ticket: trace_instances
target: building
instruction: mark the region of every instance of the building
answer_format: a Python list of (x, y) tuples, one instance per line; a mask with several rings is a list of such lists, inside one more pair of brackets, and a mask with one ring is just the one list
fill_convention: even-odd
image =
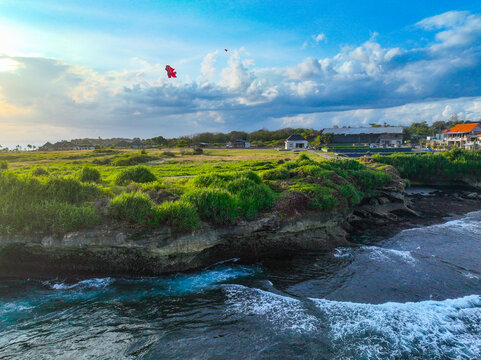
[(480, 123), (472, 123), (468, 124), (459, 124), (444, 132), (443, 131), (444, 139), (444, 144), (454, 146), (465, 149), (472, 149), (477, 148), (480, 139), (481, 131), (481, 127)]
[(303, 136), (296, 134), (294, 134), (290, 136), (285, 140), (285, 148), (286, 150), (305, 149), (308, 147), (308, 142)]
[(131, 147), (134, 148), (138, 149), (140, 148), (144, 148), (144, 146), (142, 142), (139, 138), (134, 138), (132, 142), (130, 144)]
[(227, 148), (250, 148), (250, 142), (246, 140), (240, 139), (236, 139), (238, 140), (228, 142), (226, 145)]
[(379, 144), (385, 146), (400, 146), (403, 142), (403, 127), (373, 127), (365, 128), (361, 127), (359, 128), (326, 128), (321, 132), (325, 134), (329, 133), (333, 134), (332, 144)]
[(75, 150), (95, 150), (95, 147), (91, 145), (87, 144), (80, 144), (82, 145), (77, 145), (75, 146)]

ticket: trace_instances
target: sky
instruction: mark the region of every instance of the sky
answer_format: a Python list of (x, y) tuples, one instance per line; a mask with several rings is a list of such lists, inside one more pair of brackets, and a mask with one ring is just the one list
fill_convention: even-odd
[[(323, 1), (247, 1), (73, 0), (0, 0), (0, 145), (19, 143), (38, 143), (83, 137), (174, 137), (208, 131), (275, 129), (286, 127), (366, 126), (370, 123), (400, 125), (421, 121), (447, 120), (455, 113), (462, 119), (476, 121), (481, 118), (481, 1), (441, 0), (434, 2), (405, 0)], [(169, 79), (164, 69), (167, 64), (175, 68), (178, 77)]]

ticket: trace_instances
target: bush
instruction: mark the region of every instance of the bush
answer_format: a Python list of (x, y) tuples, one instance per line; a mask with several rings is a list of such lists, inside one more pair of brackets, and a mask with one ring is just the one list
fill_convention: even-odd
[(289, 191), (293, 191), (304, 194), (309, 198), (308, 207), (312, 209), (323, 210), (331, 210), (339, 204), (338, 200), (335, 196), (335, 190), (331, 188), (317, 184), (302, 183), (300, 182), (289, 188)]
[(286, 169), (271, 169), (273, 170), (268, 170), (261, 173), (261, 178), (264, 180), (280, 180), (287, 179), (291, 176), (290, 175), (289, 171)]
[(168, 151), (164, 151), (164, 152), (160, 154), (160, 156), (165, 157), (174, 157), (176, 156), (175, 153)]
[(376, 188), (384, 186), (388, 184), (392, 180), (391, 176), (381, 171), (376, 171), (368, 169), (361, 170), (351, 171), (350, 174), (355, 180), (360, 190), (365, 192), (373, 190)]
[(153, 225), (159, 223), (154, 210), (154, 205), (150, 198), (147, 194), (138, 192), (134, 192), (130, 193), (123, 193), (112, 199), (107, 208), (109, 215), (114, 219), (127, 222), (132, 224), (147, 225)]
[(176, 202), (167, 201), (156, 207), (156, 215), (160, 223), (164, 223), (168, 225), (173, 229), (179, 231), (187, 231), (195, 229), (200, 226), (200, 221), (198, 213), (192, 204), (184, 201), (174, 201)]
[(45, 185), (45, 195), (49, 198), (70, 203), (77, 203), (87, 201), (93, 201), (101, 197), (106, 197), (107, 193), (95, 185), (91, 184), (82, 184), (79, 180), (72, 178), (59, 178), (55, 177), (48, 179)]
[(4, 170), (8, 169), (8, 162), (5, 160), (1, 161), (0, 162), (0, 170)]
[(181, 200), (191, 203), (196, 209), (202, 219), (217, 224), (226, 224), (234, 222), (238, 215), (236, 200), (229, 192), (223, 189), (215, 188), (205, 188), (201, 189), (195, 189), (188, 192), (181, 197)]
[(242, 217), (249, 219), (255, 216), (260, 210), (264, 210), (270, 208), (274, 203), (274, 199), (272, 191), (266, 184), (259, 184), (247, 178), (240, 178), (235, 180), (234, 180), (228, 184), (227, 189), (236, 196), (238, 211)]
[(95, 159), (91, 162), (94, 164), (99, 165), (110, 165), (112, 161), (112, 159), (110, 158), (105, 158), (103, 159)]
[(136, 166), (122, 171), (116, 176), (115, 183), (118, 185), (123, 185), (127, 184), (131, 182), (143, 183), (152, 182), (157, 180), (156, 176), (145, 166)]
[(131, 166), (140, 164), (155, 160), (158, 158), (145, 154), (140, 153), (142, 154), (136, 155), (132, 155), (127, 157), (119, 158), (115, 159), (112, 163), (112, 165), (117, 166)]
[(92, 226), (98, 223), (100, 217), (96, 209), (91, 206), (78, 206), (54, 200), (45, 200), (38, 202), (27, 202), (7, 201), (4, 198), (0, 205), (0, 233), (18, 233), (31, 234), (35, 233), (62, 234), (82, 228)]
[(426, 153), (421, 156), (417, 155), (396, 154), (389, 156), (381, 156), (379, 155), (372, 157), (378, 162), (391, 165), (397, 169), (402, 177), (414, 181), (423, 182), (428, 184), (445, 183), (451, 183), (465, 180), (467, 178), (478, 179), (481, 175), (481, 151), (464, 151), (456, 148), (440, 154), (434, 154)]
[(35, 176), (44, 176), (48, 175), (48, 170), (42, 167), (37, 167), (32, 171), (32, 175)]
[(193, 152), (194, 155), (199, 155), (204, 153), (202, 152), (204, 152), (202, 148), (198, 147), (194, 147)]
[(29, 176), (18, 177), (13, 174), (5, 172), (0, 175), (0, 232), (29, 233), (52, 233), (59, 234), (98, 223), (99, 215), (96, 209), (89, 204), (79, 204), (82, 202), (97, 199), (106, 195), (105, 192), (93, 185), (84, 185), (75, 179), (53, 178), (41, 182), (36, 178)]
[(85, 182), (100, 182), (101, 176), (100, 172), (97, 169), (89, 167), (83, 167), (79, 174), (79, 177), (80, 181)]

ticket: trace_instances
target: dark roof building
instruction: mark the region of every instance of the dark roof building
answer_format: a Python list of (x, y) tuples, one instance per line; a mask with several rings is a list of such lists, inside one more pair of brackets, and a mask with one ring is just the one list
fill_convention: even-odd
[(326, 128), (321, 132), (325, 134), (329, 133), (333, 135), (332, 143), (345, 144), (370, 144), (377, 143), (383, 145), (398, 145), (402, 144), (403, 128), (401, 127), (361, 127), (359, 128)]
[(288, 137), (285, 141), (285, 149), (288, 150), (300, 149), (304, 149), (308, 147), (308, 141), (301, 135), (297, 134), (293, 134)]
[(296, 134), (292, 134), (294, 135), (290, 135), (287, 139), (287, 141), (307, 141), (302, 135)]

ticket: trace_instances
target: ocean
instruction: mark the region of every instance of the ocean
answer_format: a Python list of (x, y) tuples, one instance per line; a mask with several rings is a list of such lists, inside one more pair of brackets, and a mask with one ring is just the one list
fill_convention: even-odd
[(390, 238), (366, 240), (358, 247), (337, 249), (330, 253), (308, 253), (288, 259), (267, 260), (253, 265), (242, 265), (235, 258), (195, 272), (143, 278), (52, 279), (48, 281), (32, 279), (16, 280), (0, 280), (0, 359), (481, 359), (481, 212), (474, 212), (457, 218), (447, 219), (445, 223), (405, 230)]

